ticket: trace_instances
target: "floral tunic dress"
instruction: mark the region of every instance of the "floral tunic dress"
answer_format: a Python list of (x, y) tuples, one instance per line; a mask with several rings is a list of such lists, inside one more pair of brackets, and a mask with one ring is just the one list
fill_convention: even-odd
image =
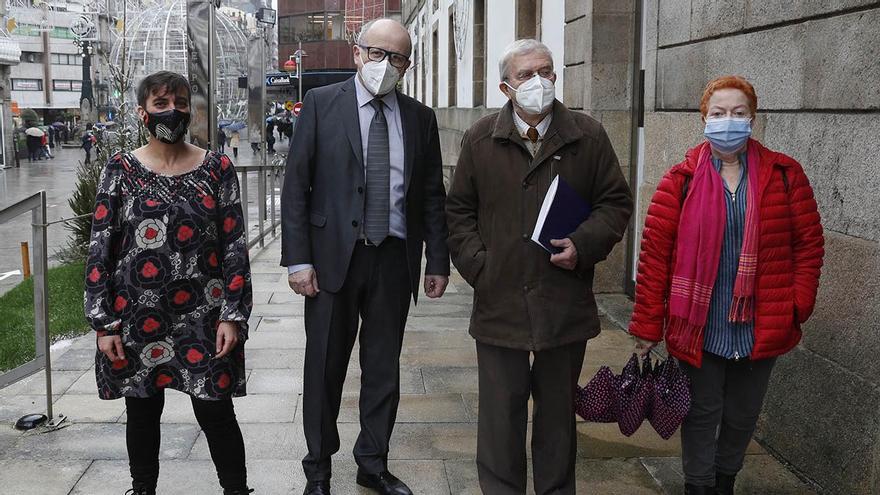
[[(244, 340), (247, 336), (247, 322), (252, 306), (251, 276), (236, 173), (228, 156), (210, 152), (198, 168), (182, 175), (164, 176), (150, 170), (129, 153), (113, 156), (103, 171), (97, 195), (86, 272), (85, 312), (92, 328), (121, 336), (126, 359), (113, 362), (98, 350), (96, 357), (96, 374), (99, 396), (103, 399), (152, 396), (169, 387), (202, 399), (222, 399), (245, 394)], [(240, 329), (240, 344), (226, 356), (216, 360), (216, 334), (219, 321), (236, 321)]]

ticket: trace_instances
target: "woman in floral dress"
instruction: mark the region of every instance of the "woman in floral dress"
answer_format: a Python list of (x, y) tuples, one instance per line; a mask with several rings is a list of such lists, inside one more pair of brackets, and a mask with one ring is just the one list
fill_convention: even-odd
[(182, 75), (163, 71), (148, 76), (138, 85), (138, 113), (152, 135), (147, 145), (136, 150), (117, 154), (105, 166), (97, 195), (86, 271), (85, 314), (97, 336), (96, 375), (100, 399), (125, 398), (127, 410), (126, 435), (133, 495), (154, 495), (159, 472), (160, 421), (166, 387), (190, 394), (195, 415), (204, 433), (225, 495), (250, 493), (246, 481), (244, 444), (230, 398), (245, 395), (244, 343), (252, 304), (251, 277), (236, 173), (228, 157), (183, 142), (190, 119), (190, 86)]

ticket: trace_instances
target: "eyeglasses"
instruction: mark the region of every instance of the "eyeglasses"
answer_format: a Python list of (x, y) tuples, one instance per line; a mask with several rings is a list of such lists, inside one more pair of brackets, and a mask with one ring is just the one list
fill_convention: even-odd
[(534, 77), (536, 73), (541, 77), (547, 79), (551, 78), (554, 74), (553, 70), (549, 68), (544, 68), (546, 69), (541, 69), (536, 72), (532, 71), (524, 71), (520, 72), (515, 75), (514, 79), (518, 81), (526, 81)]
[(359, 47), (367, 52), (368, 60), (376, 62), (380, 62), (388, 58), (390, 64), (394, 67), (400, 69), (406, 67), (410, 61), (408, 56), (398, 53), (382, 49), (382, 48), (366, 46), (358, 44)]

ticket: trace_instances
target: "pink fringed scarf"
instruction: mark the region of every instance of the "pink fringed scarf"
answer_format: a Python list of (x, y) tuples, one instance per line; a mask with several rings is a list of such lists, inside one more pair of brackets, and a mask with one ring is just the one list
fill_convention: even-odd
[[(717, 275), (726, 221), (726, 211), (723, 180), (714, 169), (711, 158), (711, 147), (707, 144), (701, 149), (697, 164), (680, 217), (669, 305), (669, 317), (666, 340), (678, 349), (696, 354), (702, 344), (702, 334), (707, 319), (711, 295)], [(729, 316), (729, 321), (741, 323), (753, 319), (755, 278), (757, 265), (759, 220), (758, 179), (759, 157), (757, 147), (749, 143), (747, 155), (747, 172), (748, 188), (744, 235)]]

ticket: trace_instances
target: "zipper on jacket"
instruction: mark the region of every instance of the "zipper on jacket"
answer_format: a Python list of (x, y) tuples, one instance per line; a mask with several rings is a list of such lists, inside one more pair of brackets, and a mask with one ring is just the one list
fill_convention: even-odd
[(741, 358), (741, 357), (738, 352), (739, 351), (735, 351), (734, 354), (734, 361), (738, 362)]

